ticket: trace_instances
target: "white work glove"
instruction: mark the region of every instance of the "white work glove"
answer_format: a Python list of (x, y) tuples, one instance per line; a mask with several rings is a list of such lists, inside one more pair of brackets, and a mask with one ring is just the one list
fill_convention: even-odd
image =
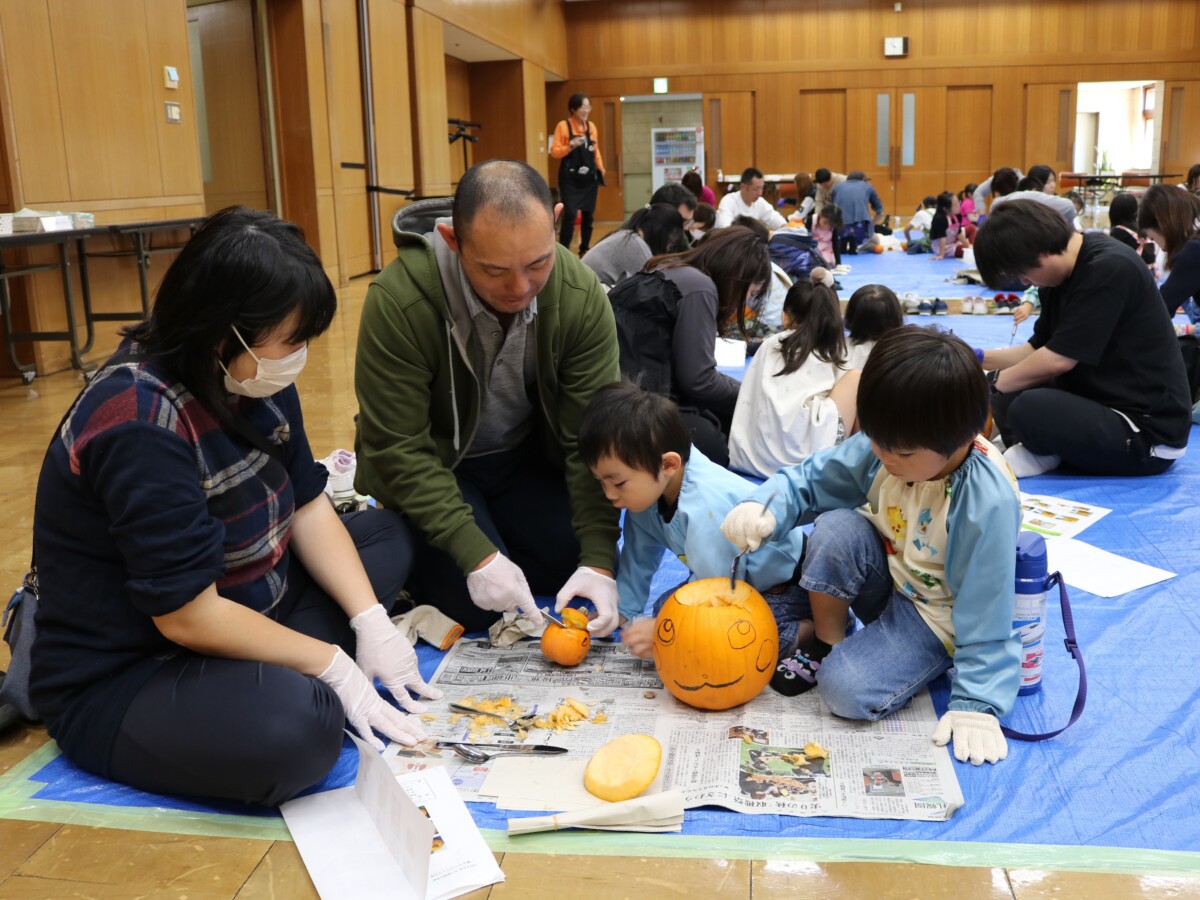
[(772, 535), (777, 526), (777, 522), (773, 514), (762, 504), (751, 501), (745, 501), (735, 506), (726, 516), (721, 526), (721, 530), (725, 537), (738, 548), (739, 552), (748, 550), (753, 551), (757, 550), (763, 541)]
[(960, 762), (968, 761), (977, 766), (984, 762), (995, 763), (1007, 757), (1008, 749), (998, 718), (988, 713), (951, 710), (941, 717), (932, 737), (934, 743), (938, 746), (944, 746), (953, 738), (953, 755)]
[(389, 738), (407, 746), (412, 746), (428, 737), (417, 720), (396, 709), (383, 700), (368, 677), (361, 671), (351, 658), (338, 647), (328, 668), (317, 677), (324, 682), (336, 693), (342, 703), (346, 718), (364, 740), (381, 752), (385, 747), (375, 736), (372, 729), (376, 729)]
[(410, 697), (409, 689), (429, 699), (440, 699), (443, 695), (442, 691), (429, 685), (420, 677), (416, 653), (411, 644), (391, 621), (382, 605), (377, 603), (350, 619), (350, 625), (356, 636), (356, 663), (369, 680), (377, 677), (405, 710), (412, 713), (424, 713), (427, 707)]
[(497, 552), (491, 562), (467, 574), (466, 581), (469, 594), (474, 604), (481, 609), (497, 612), (518, 611), (537, 627), (545, 623), (542, 614), (537, 607), (525, 577), (521, 569), (504, 555)]
[(555, 612), (560, 613), (574, 597), (581, 597), (591, 601), (596, 609), (597, 616), (590, 621), (587, 627), (588, 632), (599, 637), (607, 637), (617, 626), (619, 621), (618, 602), (618, 593), (615, 580), (588, 567), (582, 566), (576, 570), (556, 596)]

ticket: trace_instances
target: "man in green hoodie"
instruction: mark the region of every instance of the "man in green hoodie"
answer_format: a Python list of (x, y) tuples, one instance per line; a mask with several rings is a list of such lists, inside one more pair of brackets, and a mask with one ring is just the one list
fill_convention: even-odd
[(402, 212), (393, 231), (399, 254), (369, 286), (360, 324), (355, 378), (358, 401), (356, 489), (406, 516), (420, 541), (412, 592), (473, 631), (487, 627), (505, 611), (518, 611), (537, 625), (543, 620), (531, 593), (556, 593), (556, 611), (578, 596), (590, 600), (598, 611), (588, 630), (601, 637), (617, 626), (617, 593), (613, 576), (618, 532), (617, 513), (578, 456), (577, 435), (582, 412), (596, 389), (619, 378), (616, 332), (611, 308), (594, 274), (555, 240), (554, 212), (547, 182), (525, 162), (493, 160), (471, 167), (458, 184), (451, 219), (439, 219), (430, 234), (408, 232)]

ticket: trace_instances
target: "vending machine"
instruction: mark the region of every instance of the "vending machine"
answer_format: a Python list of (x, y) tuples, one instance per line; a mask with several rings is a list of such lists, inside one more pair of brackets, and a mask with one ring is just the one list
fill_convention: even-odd
[(702, 126), (683, 128), (652, 128), (652, 191), (656, 191), (666, 183), (679, 183), (686, 172), (693, 169), (698, 171), (704, 180), (704, 130)]

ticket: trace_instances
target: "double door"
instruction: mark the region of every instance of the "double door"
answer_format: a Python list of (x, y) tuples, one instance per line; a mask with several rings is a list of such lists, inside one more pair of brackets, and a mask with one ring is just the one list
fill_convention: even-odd
[(945, 116), (948, 89), (944, 86), (899, 88), (856, 88), (846, 90), (846, 165), (848, 170), (862, 170), (879, 195), (888, 214), (909, 218), (924, 196), (956, 187), (946, 182), (947, 126)]

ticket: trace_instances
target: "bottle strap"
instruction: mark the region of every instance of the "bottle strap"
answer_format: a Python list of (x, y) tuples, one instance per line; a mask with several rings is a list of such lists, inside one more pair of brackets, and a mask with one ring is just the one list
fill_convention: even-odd
[(1047, 578), (1046, 587), (1050, 588), (1057, 583), (1059, 590), (1060, 608), (1064, 625), (1065, 637), (1064, 643), (1067, 650), (1077, 663), (1079, 670), (1079, 682), (1077, 694), (1069, 720), (1064, 726), (1053, 731), (1037, 734), (1027, 734), (1013, 730), (1002, 724), (1001, 731), (1009, 738), (1022, 741), (1034, 742), (1050, 739), (1063, 732), (1078, 720), (1084, 709), (1087, 693), (1087, 685), (1085, 665), (1077, 640), (1070, 606), (1067, 595), (1065, 583), (1060, 572), (1055, 572)]

